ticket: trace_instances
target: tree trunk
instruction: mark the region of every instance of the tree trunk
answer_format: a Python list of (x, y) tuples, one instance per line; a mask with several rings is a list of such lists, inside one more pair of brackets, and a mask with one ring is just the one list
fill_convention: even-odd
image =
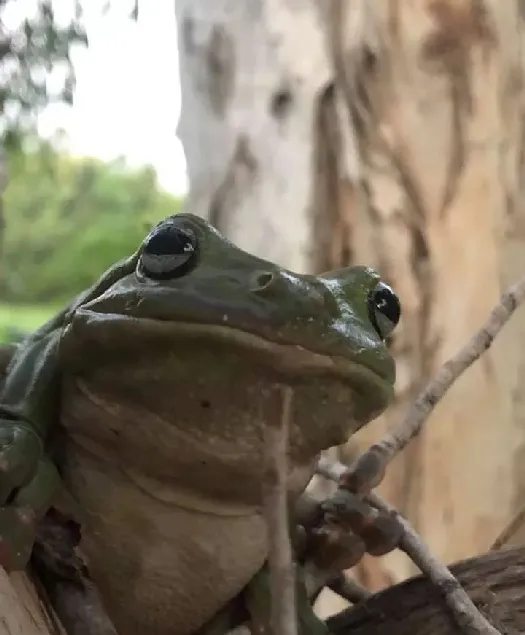
[[(524, 14), (519, 0), (427, 0), (412, 3), (407, 0), (300, 0), (176, 0), (183, 104), (179, 132), (186, 154), (191, 189), (185, 209), (206, 217), (245, 249), (300, 271), (315, 271), (362, 262), (376, 267), (401, 295), (404, 317), (392, 344), (398, 366), (397, 399), (390, 411), (350, 442), (347, 456), (368, 445), (401, 416), (406, 404), (435, 371), (480, 326), (505, 286), (525, 271), (524, 219), (522, 187), (524, 125), (522, 38)], [(521, 311), (481, 362), (464, 374), (437, 409), (424, 432), (392, 467), (381, 490), (411, 520), (439, 557), (448, 562), (485, 551), (525, 496), (525, 471), (522, 456), (525, 439), (525, 322)], [(395, 553), (383, 559), (366, 559), (356, 572), (374, 590), (408, 575), (414, 570), (402, 555)]]

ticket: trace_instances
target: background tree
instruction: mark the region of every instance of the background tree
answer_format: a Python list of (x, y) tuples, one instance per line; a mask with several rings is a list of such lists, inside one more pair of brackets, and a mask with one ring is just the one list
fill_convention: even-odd
[[(245, 248), (299, 270), (317, 271), (358, 262), (375, 266), (400, 294), (405, 315), (392, 343), (398, 366), (397, 401), (385, 416), (366, 429), (344, 454), (348, 458), (371, 443), (402, 410), (426, 380), (480, 325), (506, 285), (524, 272), (523, 143), (523, 13), (519, 0), (503, 3), (492, 0), (405, 2), (401, 0), (305, 2), (270, 0), (232, 4), (226, 0), (178, 0), (175, 4), (178, 23), (183, 112), (178, 130), (185, 149), (191, 186), (185, 209), (205, 216)], [(485, 551), (524, 497), (525, 475), (521, 461), (525, 438), (524, 407), (525, 321), (516, 318), (482, 362), (465, 373), (436, 411), (424, 434), (395, 463), (381, 489), (387, 498), (407, 515), (437, 555), (447, 562)], [(380, 560), (366, 558), (356, 574), (374, 590), (413, 572), (404, 556), (394, 553)]]

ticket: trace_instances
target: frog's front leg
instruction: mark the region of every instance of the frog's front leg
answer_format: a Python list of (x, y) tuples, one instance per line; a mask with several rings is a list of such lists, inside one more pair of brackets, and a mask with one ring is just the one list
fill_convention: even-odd
[(60, 480), (56, 468), (45, 455), (44, 445), (50, 425), (56, 420), (58, 404), (58, 359), (59, 331), (54, 331), (41, 338), (19, 348), (10, 364), (0, 395), (0, 565), (9, 570), (22, 570), (28, 562), (34, 541), (38, 522), (47, 512), (60, 486)]

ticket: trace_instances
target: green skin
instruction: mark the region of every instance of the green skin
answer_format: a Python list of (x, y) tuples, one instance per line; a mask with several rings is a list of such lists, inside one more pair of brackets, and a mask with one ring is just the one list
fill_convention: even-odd
[[(320, 276), (298, 275), (238, 249), (201, 218), (182, 213), (164, 221), (190, 231), (198, 239), (199, 249), (195, 266), (182, 276), (162, 281), (148, 279), (140, 268), (142, 245), (132, 257), (114, 266), (75, 301), (17, 348), (6, 371), (0, 402), (0, 558), (7, 570), (24, 569), (32, 550), (36, 524), (52, 505), (66, 511), (82, 524), (81, 551), (119, 634), (183, 635), (200, 632), (222, 622), (225, 607), (244, 590), (254, 623), (263, 618), (256, 615), (267, 554), (267, 535), (262, 510), (265, 426), (279, 419), (284, 384), (294, 388), (289, 445), (289, 501), (297, 500), (312, 476), (320, 451), (341, 443), (384, 410), (392, 397), (396, 366), (369, 317), (368, 298), (380, 280), (377, 273), (366, 267), (351, 267)], [(50, 448), (59, 445), (60, 451), (51, 459)], [(319, 632), (317, 625), (302, 630)]]

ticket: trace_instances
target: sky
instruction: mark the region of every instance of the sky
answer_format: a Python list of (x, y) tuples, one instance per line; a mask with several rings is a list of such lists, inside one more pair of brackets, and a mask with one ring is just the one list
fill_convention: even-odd
[[(139, 4), (139, 20), (135, 22), (128, 18), (133, 3), (121, 0), (112, 0), (110, 11), (104, 12), (105, 0), (83, 0), (84, 22), (89, 40), (89, 48), (74, 51), (72, 58), (77, 78), (74, 103), (72, 107), (55, 105), (49, 107), (39, 116), (38, 127), (41, 135), (50, 136), (62, 128), (66, 134), (65, 146), (74, 154), (95, 156), (107, 161), (123, 155), (131, 165), (152, 164), (155, 168), (162, 187), (176, 194), (183, 194), (187, 188), (184, 153), (175, 133), (180, 113), (180, 93), (174, 0), (141, 0)], [(54, 0), (57, 19), (70, 15), (73, 8), (73, 0)], [(35, 0), (17, 0), (18, 10), (27, 13)]]

